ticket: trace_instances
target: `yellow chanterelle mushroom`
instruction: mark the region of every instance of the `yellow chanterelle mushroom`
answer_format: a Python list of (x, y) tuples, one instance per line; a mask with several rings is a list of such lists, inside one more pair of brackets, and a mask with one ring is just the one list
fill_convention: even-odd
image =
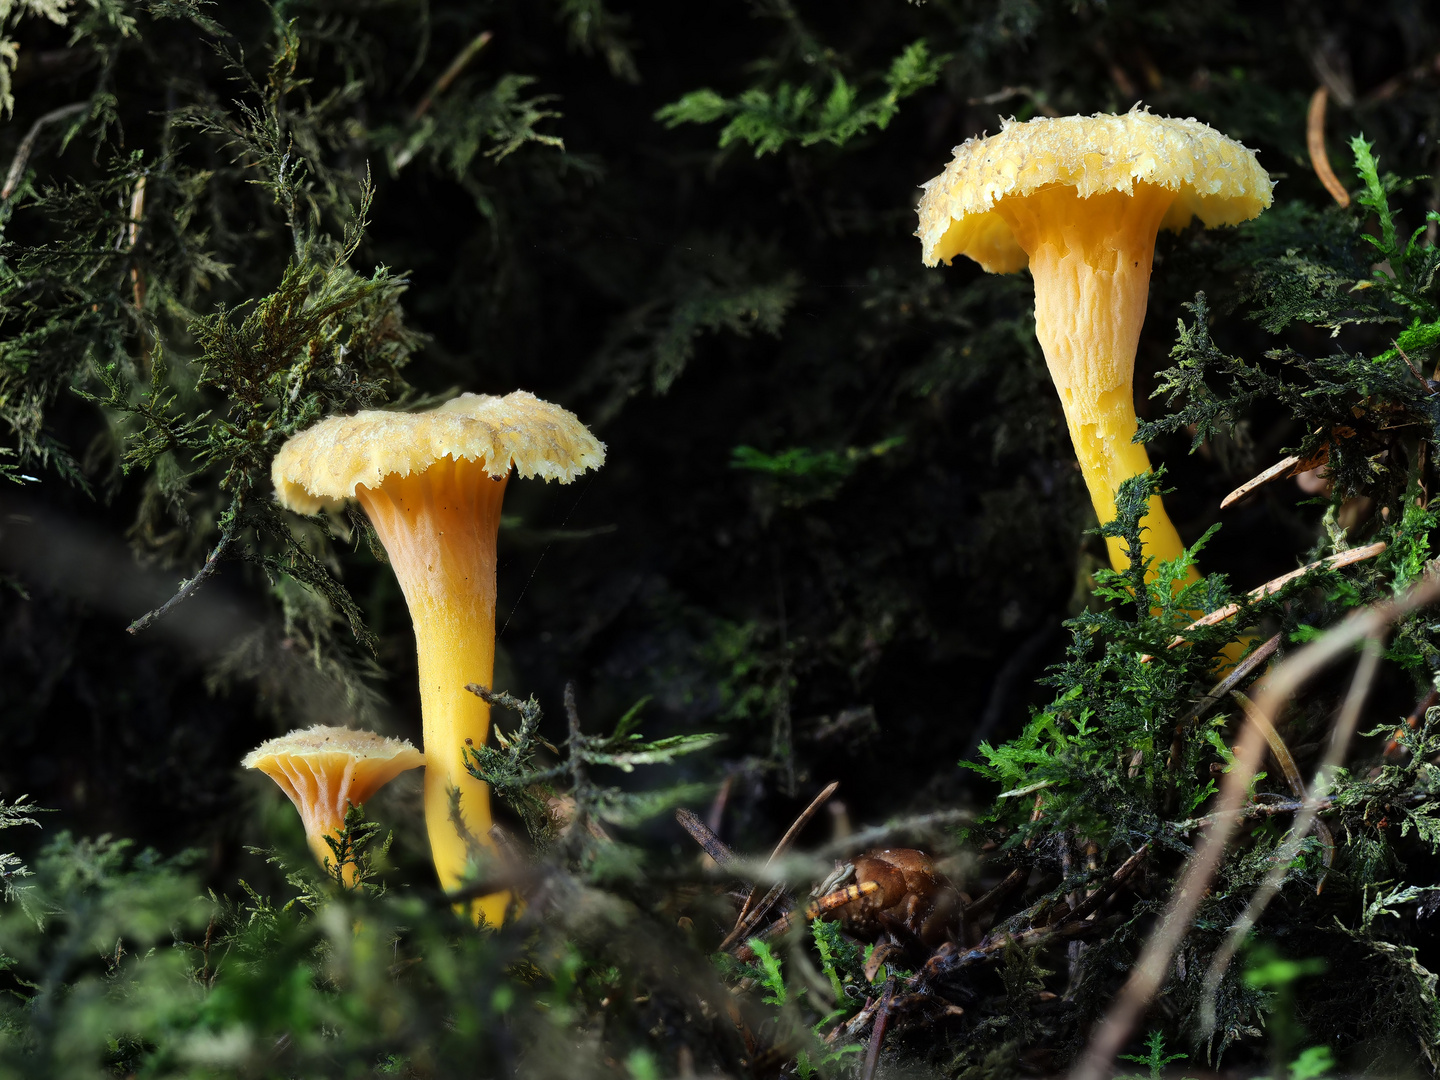
[[(337, 727), (315, 726), (264, 742), (243, 759), (242, 766), (261, 770), (282, 788), (300, 812), (309, 846), (322, 868), (334, 862), (334, 854), (325, 838), (338, 838), (343, 831), (345, 814), (349, 806), (362, 806), (374, 793), (404, 771), (424, 765), (424, 756), (407, 741), (384, 737), (368, 731)], [(341, 869), (345, 885), (354, 886), (355, 866), (346, 863)]]
[[(1271, 204), (1273, 184), (1251, 150), (1193, 119), (1169, 119), (1134, 110), (1124, 115), (1077, 116), (1004, 123), (998, 135), (965, 141), (943, 173), (925, 184), (919, 214), (924, 262), (932, 266), (964, 254), (989, 272), (1010, 273), (1029, 266), (1034, 279), (1037, 335), (1062, 404), (1084, 478), (1101, 523), (1115, 518), (1115, 494), (1121, 482), (1150, 469), (1145, 447), (1133, 441), (1137, 423), (1132, 386), (1136, 349), (1145, 314), (1155, 239), (1160, 227), (1180, 231), (1196, 217), (1206, 226), (1233, 225), (1257, 216)], [(1181, 555), (1182, 543), (1156, 495), (1144, 520), (1146, 554), (1161, 562)], [(1129, 560), (1118, 537), (1107, 540), (1113, 566), (1124, 571)]]
[[(521, 391), (501, 397), (465, 394), (431, 411), (412, 414), (371, 411), (326, 420), (288, 440), (273, 462), (272, 477), (280, 503), (306, 514), (351, 498), (359, 500), (384, 545), (409, 607), (416, 635), (426, 767), (424, 805), (432, 854), (442, 888), (454, 889), (464, 877), (468, 856), (466, 843), (450, 818), (450, 791), (459, 789), (459, 808), (469, 832), (488, 846), (491, 821), (488, 787), (465, 769), (464, 746), (484, 744), (489, 729), (489, 705), (465, 688), (469, 683), (492, 684), (494, 657), (497, 535), (505, 486), (512, 466), (521, 476), (566, 482), (604, 462), (604, 447), (571, 412)], [(496, 894), (478, 901), (473, 913), (496, 925), (502, 919), (508, 895)]]

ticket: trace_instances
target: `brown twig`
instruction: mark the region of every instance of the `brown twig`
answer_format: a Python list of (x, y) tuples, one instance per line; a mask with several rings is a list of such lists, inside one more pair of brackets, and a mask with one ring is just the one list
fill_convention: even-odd
[(175, 594), (159, 607), (134, 620), (127, 628), (127, 633), (134, 635), (148, 628), (195, 592), (215, 570), (228, 552), (233, 536), (228, 527), (222, 534), (216, 545), (209, 554), (205, 562), (196, 574), (183, 582)]
[(1109, 879), (1103, 883), (1062, 919), (1058, 925), (1083, 921), (1121, 884), (1130, 877), (1149, 853), (1151, 843), (1147, 841), (1113, 872)]
[[(1206, 1030), (1213, 1029), (1215, 1020), (1215, 996), (1225, 972), (1246, 936), (1279, 890), (1306, 835), (1315, 827), (1322, 830), (1322, 844), (1328, 841), (1326, 864), (1327, 870), (1333, 860), (1334, 839), (1318, 817), (1322, 803), (1330, 803), (1319, 794), (1342, 761), (1359, 720), (1361, 709), (1373, 683), (1383, 651), (1377, 634), (1368, 638), (1332, 734), (1326, 755), (1319, 768), (1310, 794), (1302, 797), (1302, 805), (1290, 832), (1275, 854), (1274, 864), (1242, 915), (1232, 927), (1227, 939), (1214, 956), (1206, 976), (1201, 1008), (1201, 1023)], [(1323, 888), (1323, 875), (1316, 892)]]
[[(1240, 819), (1239, 813), (1265, 744), (1263, 735), (1255, 725), (1247, 725), (1233, 764), (1223, 781), (1213, 826), (1187, 862), (1165, 912), (1147, 942), (1141, 956), (1071, 1076), (1071, 1080), (1104, 1080), (1117, 1052), (1129, 1038), (1137, 1020), (1163, 982), (1177, 948), (1189, 930)], [(1427, 576), (1400, 597), (1356, 611), (1324, 636), (1304, 647), (1275, 669), (1255, 700), (1258, 707), (1271, 717), (1310, 678), (1362, 640), (1378, 636), (1397, 619), (1440, 598), (1440, 577)]]
[(1011, 892), (1029, 877), (1030, 867), (1018, 867), (1013, 870), (999, 883), (987, 892), (965, 907), (964, 916), (967, 921), (994, 908)]
[(90, 103), (86, 101), (63, 106), (46, 113), (35, 120), (17, 149), (7, 174), (3, 187), (0, 187), (0, 199), (10, 199), (19, 185), (37, 140), (44, 127), (89, 109)]
[(722, 953), (738, 941), (748, 938), (753, 930), (786, 891), (785, 883), (776, 883), (761, 900), (741, 916), (736, 925), (716, 949)]
[(1393, 732), (1384, 749), (1384, 754), (1387, 759), (1395, 757), (1403, 750), (1401, 739), (1407, 730), (1413, 731), (1420, 726), (1429, 710), (1440, 703), (1440, 693), (1432, 688), (1406, 718), (1402, 726)]
[(726, 868), (736, 860), (736, 854), (714, 834), (705, 822), (688, 809), (680, 808), (675, 811), (676, 820), (694, 839), (719, 867)]
[[(141, 175), (137, 180), (132, 193), (127, 234), (129, 251), (133, 254), (140, 238), (140, 230), (145, 211), (146, 189), (147, 176)], [(139, 309), (143, 308), (146, 294), (146, 281), (138, 262), (134, 262), (131, 268), (132, 290), (135, 307)]]
[(802, 829), (839, 787), (839, 781), (828, 784), (795, 820), (774, 848), (767, 861), (767, 865), (773, 864), (788, 848)]
[[(811, 803), (795, 820), (772, 851), (765, 865), (769, 867), (784, 853), (804, 826), (825, 802), (838, 788), (840, 782), (836, 781), (828, 785), (813, 799)], [(750, 914), (757, 896), (758, 887), (752, 885), (737, 917), (736, 927), (732, 932), (732, 938)]]
[(1176, 724), (1167, 768), (1173, 771), (1177, 767), (1183, 747), (1184, 732), (1236, 688), (1277, 651), (1283, 634), (1278, 632), (1244, 658), (1233, 670), (1183, 715)]
[(878, 1064), (879, 1056), (888, 1027), (894, 995), (894, 978), (887, 979), (881, 1002), (875, 1015), (875, 1019), (861, 1075), (861, 1080), (874, 1080)]
[(1276, 478), (1287, 475), (1302, 460), (1296, 455), (1290, 455), (1265, 470), (1230, 492), (1220, 503), (1220, 509), (1225, 510), (1255, 489)]
[(471, 40), (456, 56), (445, 70), (435, 81), (413, 111), (411, 118), (412, 122), (417, 122), (428, 112), (434, 101), (443, 94), (471, 61), (493, 38), (493, 31), (484, 31)]
[[(1261, 713), (1245, 695), (1235, 692), (1233, 696), (1241, 706), (1250, 722), (1256, 724), (1264, 733), (1272, 755), (1280, 766), (1293, 795), (1304, 804), (1308, 804), (1309, 799), (1303, 779), (1288, 747), (1268, 717)], [(1333, 836), (1328, 827), (1311, 812), (1307, 815), (1302, 811), (1299, 821), (1306, 822), (1306, 829), (1295, 834), (1295, 847), (1297, 851), (1300, 840), (1313, 828), (1322, 843), (1322, 858), (1327, 871), (1333, 865), (1335, 845)], [(1293, 859), (1293, 853), (1288, 856), (1280, 856), (1282, 869), (1274, 884), (1277, 889), (1283, 877), (1283, 870)], [(1262, 910), (1269, 899), (1268, 895), (1260, 906)], [(1317, 893), (1323, 888), (1323, 875)], [(1239, 938), (1233, 944), (1238, 948)], [(1257, 896), (1265, 891), (1263, 886)], [(1369, 675), (1365, 681), (1368, 688)], [(1322, 769), (1321, 776), (1327, 775)]]
[(1066, 918), (1052, 925), (1034, 926), (1019, 932), (1003, 930), (990, 933), (980, 945), (972, 949), (952, 943), (943, 944), (925, 965), (922, 977), (926, 980), (942, 979), (964, 968), (990, 960), (997, 954), (1012, 946), (1028, 949), (1034, 949), (1058, 939), (1073, 938), (1100, 932), (1116, 926), (1126, 916), (1117, 914), (1105, 918), (1077, 920)]
[(1249, 722), (1257, 726), (1264, 736), (1272, 756), (1279, 765), (1294, 796), (1302, 801), (1306, 796), (1306, 789), (1292, 754), (1269, 717), (1260, 711), (1250, 699), (1236, 690), (1231, 696), (1241, 707)]
[(1318, 178), (1340, 207), (1345, 208), (1351, 204), (1350, 196), (1335, 174), (1330, 164), (1325, 145), (1324, 130), (1328, 91), (1323, 85), (1316, 89), (1310, 100), (1307, 118), (1307, 147), (1312, 166)]
[[(1309, 564), (1276, 578), (1250, 591), (1249, 600), (1258, 600), (1278, 592), (1286, 585), (1323, 565), (1333, 569), (1339, 569), (1377, 556), (1386, 550), (1387, 544), (1382, 541), (1363, 547), (1344, 551)], [(1223, 606), (1194, 621), (1172, 640), (1169, 647), (1174, 648), (1185, 643), (1184, 634), (1201, 627), (1215, 625), (1236, 615), (1241, 609), (1237, 602)]]
[[(1176, 823), (1174, 827), (1177, 834), (1182, 834), (1198, 828), (1203, 828), (1227, 818), (1237, 822), (1251, 818), (1297, 813), (1302, 809), (1304, 804), (1302, 800), (1277, 798), (1271, 801), (1251, 802), (1238, 809), (1212, 812), (1197, 818), (1190, 819)], [(1328, 809), (1332, 803), (1328, 796), (1317, 801), (1317, 806), (1322, 810)]]

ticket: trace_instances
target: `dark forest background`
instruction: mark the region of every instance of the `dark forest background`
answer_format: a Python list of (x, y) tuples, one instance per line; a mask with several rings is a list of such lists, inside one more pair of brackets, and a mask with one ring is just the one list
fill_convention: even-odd
[[(1039, 682), (1071, 640), (1061, 623), (1087, 609), (1104, 550), (1033, 331), (1030, 278), (921, 266), (913, 207), (958, 143), (1015, 118), (1131, 109), (1199, 119), (1253, 148), (1276, 182), (1274, 216), (1331, 243), (1346, 227), (1306, 154), (1306, 104), (1327, 87), (1330, 156), (1345, 187), (1359, 185), (1345, 144), (1362, 131), (1389, 173), (1440, 174), (1440, 17), (1422, 1), (1263, 3), (1065, 0), (658, 3), (636, 0), (276, 2), (34, 1), (0, 6), (13, 56), (0, 165), (13, 161), (0, 215), (0, 794), (52, 809), (39, 832), (6, 833), (23, 855), (60, 830), (130, 838), (167, 856), (199, 848), (196, 879), (217, 890), (281, 880), (247, 845), (300, 844), (288, 803), (237, 763), (259, 741), (310, 722), (361, 725), (420, 741), (413, 644), (401, 594), (355, 519), (324, 534), (270, 505), (267, 462), (285, 435), (330, 412), (524, 388), (575, 411), (609, 447), (605, 468), (567, 487), (512, 481), (501, 535), (498, 688), (539, 699), (551, 742), (564, 739), (563, 686), (574, 681), (580, 716), (598, 731), (643, 697), (647, 735), (721, 731), (720, 747), (624, 785), (703, 781), (726, 793), (718, 834), (737, 851), (765, 852), (821, 785), (835, 779), (849, 823), (986, 803), (998, 789), (957, 762), (1013, 735), (1056, 690)], [(1327, 507), (1284, 479), (1222, 515), (1219, 499), (1307, 436), (1292, 414), (1263, 399), (1194, 451), (1184, 429), (1150, 443), (1183, 539), (1222, 523), (1199, 560), (1238, 590), (1261, 584), (1322, 550)], [(1197, 293), (1207, 295), (1213, 340), (1228, 355), (1330, 348), (1326, 326), (1258, 322), (1254, 263), (1287, 250), (1278, 233), (1194, 230), (1161, 237), (1136, 379), (1142, 420), (1166, 415), (1152, 391)], [(429, 888), (414, 776), (382, 795), (375, 815), (398, 833), (391, 859)], [(337, 296), (335, 312), (273, 353), (286, 297), (302, 306)], [(634, 836), (663, 858), (691, 857), (693, 843), (664, 816)], [(1422, 179), (1397, 195), (1412, 227), (1440, 206), (1440, 179)], [(151, 625), (126, 632), (218, 552), (210, 577)], [(1347, 348), (1382, 351), (1396, 327), (1347, 327)], [(1409, 712), (1413, 690), (1400, 678), (1381, 685), (1384, 716)], [(317, 370), (287, 402), (285, 378), (307, 354)], [(837, 828), (831, 813), (805, 835), (818, 844)]]

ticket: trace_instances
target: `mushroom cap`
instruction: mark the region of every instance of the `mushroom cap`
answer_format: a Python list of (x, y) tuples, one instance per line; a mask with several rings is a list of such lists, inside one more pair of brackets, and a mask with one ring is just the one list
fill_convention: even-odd
[(512, 465), (522, 477), (537, 477), (567, 483), (586, 470), (604, 464), (605, 448), (573, 413), (521, 390), (501, 397), (466, 393), (426, 412), (406, 413), (371, 410), (329, 418), (287, 440), (272, 463), (272, 479), (280, 504), (300, 513), (311, 514), (354, 497), (357, 486), (378, 487), (387, 475), (420, 473), (444, 457), (483, 462), (486, 472), (498, 478), (507, 475)]
[(317, 725), (268, 740), (247, 754), (242, 761), (242, 767), (259, 769), (279, 781), (281, 775), (298, 767), (314, 776), (339, 778), (347, 768), (354, 768), (344, 793), (351, 803), (362, 804), (376, 791), (400, 773), (425, 764), (425, 756), (406, 740), (385, 737), (370, 731)]
[(1023, 269), (1029, 260), (995, 206), (1000, 200), (1023, 197), (1051, 185), (1071, 185), (1082, 198), (1108, 191), (1132, 192), (1136, 183), (1146, 183), (1178, 192), (1160, 226), (1178, 231), (1198, 217), (1205, 226), (1232, 225), (1254, 218), (1271, 205), (1273, 183), (1250, 149), (1196, 120), (1158, 117), (1135, 108), (1123, 115), (1101, 114), (1004, 122), (996, 135), (969, 139), (954, 150), (954, 157), (941, 174), (926, 183), (918, 209), (924, 261), (929, 267), (963, 253), (989, 272), (1005, 273)]

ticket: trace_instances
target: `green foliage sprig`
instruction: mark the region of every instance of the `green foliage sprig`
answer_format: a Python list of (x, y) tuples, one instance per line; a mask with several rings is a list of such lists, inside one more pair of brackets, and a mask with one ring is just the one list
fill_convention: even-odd
[(467, 688), (491, 704), (519, 713), (521, 726), (508, 734), (496, 726), (497, 750), (488, 746), (466, 747), (467, 771), (485, 782), (521, 816), (533, 840), (544, 851), (559, 835), (552, 804), (559, 794), (573, 801), (572, 849), (588, 858), (599, 850), (611, 854), (608, 837), (596, 849), (592, 824), (602, 822), (622, 827), (634, 827), (679, 804), (700, 797), (709, 787), (703, 783), (684, 783), (654, 790), (632, 791), (597, 783), (592, 779), (591, 770), (600, 766), (630, 773), (638, 766), (664, 765), (717, 744), (724, 736), (713, 734), (685, 734), (646, 741), (637, 730), (647, 698), (636, 703), (619, 718), (609, 735), (587, 735), (582, 731), (572, 684), (566, 688), (565, 707), (569, 728), (561, 762), (546, 767), (538, 761), (542, 749), (558, 755), (560, 750), (539, 738), (538, 731), (543, 714), (535, 699), (522, 702), (510, 695), (473, 684)]
[[(45, 808), (39, 806), (23, 795), (7, 803), (0, 797), (0, 830), (27, 825), (40, 827), (40, 822), (32, 815), (45, 812)], [(0, 900), (14, 901), (23, 887), (16, 884), (20, 880), (33, 875), (21, 859), (12, 853), (0, 853)]]
[[(1174, 412), (1141, 426), (1137, 438), (1146, 440), (1185, 429), (1193, 431), (1192, 450), (1216, 434), (1228, 431), (1259, 402), (1275, 402), (1294, 418), (1303, 438), (1291, 452), (1312, 463), (1324, 463), (1341, 497), (1378, 489), (1394, 500), (1406, 481), (1379, 462), (1383, 451), (1417, 425), (1431, 441), (1440, 433), (1440, 402), (1418, 366), (1428, 361), (1433, 344), (1440, 341), (1440, 306), (1434, 287), (1440, 252), (1423, 238), (1426, 225), (1400, 239), (1390, 196), (1405, 185), (1392, 176), (1381, 176), (1369, 143), (1358, 135), (1351, 143), (1356, 169), (1364, 184), (1356, 204), (1376, 215), (1381, 236), (1351, 232), (1349, 244), (1331, 240), (1304, 250), (1291, 246), (1253, 271), (1249, 297), (1259, 300), (1254, 316), (1273, 332), (1297, 321), (1324, 326), (1336, 334), (1346, 326), (1378, 326), (1412, 320), (1388, 348), (1373, 355), (1345, 349), (1324, 357), (1306, 356), (1287, 346), (1266, 351), (1267, 364), (1225, 354), (1207, 331), (1212, 314), (1203, 293), (1189, 306), (1195, 321), (1180, 324), (1171, 367), (1160, 373), (1155, 396), (1164, 396)], [(1262, 218), (1251, 229), (1256, 243), (1272, 232), (1292, 241), (1313, 228), (1311, 216), (1280, 213), (1272, 223)], [(1381, 264), (1368, 272), (1354, 247), (1362, 240)], [(1285, 239), (1264, 242), (1281, 247)]]
[[(1147, 1073), (1143, 1080), (1161, 1080), (1165, 1069), (1173, 1062), (1187, 1059), (1188, 1055), (1183, 1053), (1167, 1054), (1165, 1045), (1166, 1041), (1164, 1032), (1158, 1029), (1150, 1032), (1147, 1038), (1145, 1055), (1120, 1055), (1120, 1059), (1135, 1062), (1147, 1067)], [(1116, 1080), (1142, 1080), (1137, 1077), (1120, 1077)]]
[(936, 82), (949, 56), (932, 56), (925, 40), (912, 42), (892, 62), (881, 78), (885, 90), (865, 100), (839, 69), (830, 68), (832, 82), (827, 95), (810, 83), (795, 85), (782, 79), (773, 89), (753, 87), (730, 99), (710, 89), (695, 90), (657, 112), (654, 117), (670, 128), (686, 123), (708, 124), (728, 119), (718, 138), (720, 149), (742, 140), (753, 147), (756, 158), (778, 151), (792, 141), (807, 148), (824, 142), (840, 148), (870, 128), (885, 129), (899, 110), (899, 102)]

